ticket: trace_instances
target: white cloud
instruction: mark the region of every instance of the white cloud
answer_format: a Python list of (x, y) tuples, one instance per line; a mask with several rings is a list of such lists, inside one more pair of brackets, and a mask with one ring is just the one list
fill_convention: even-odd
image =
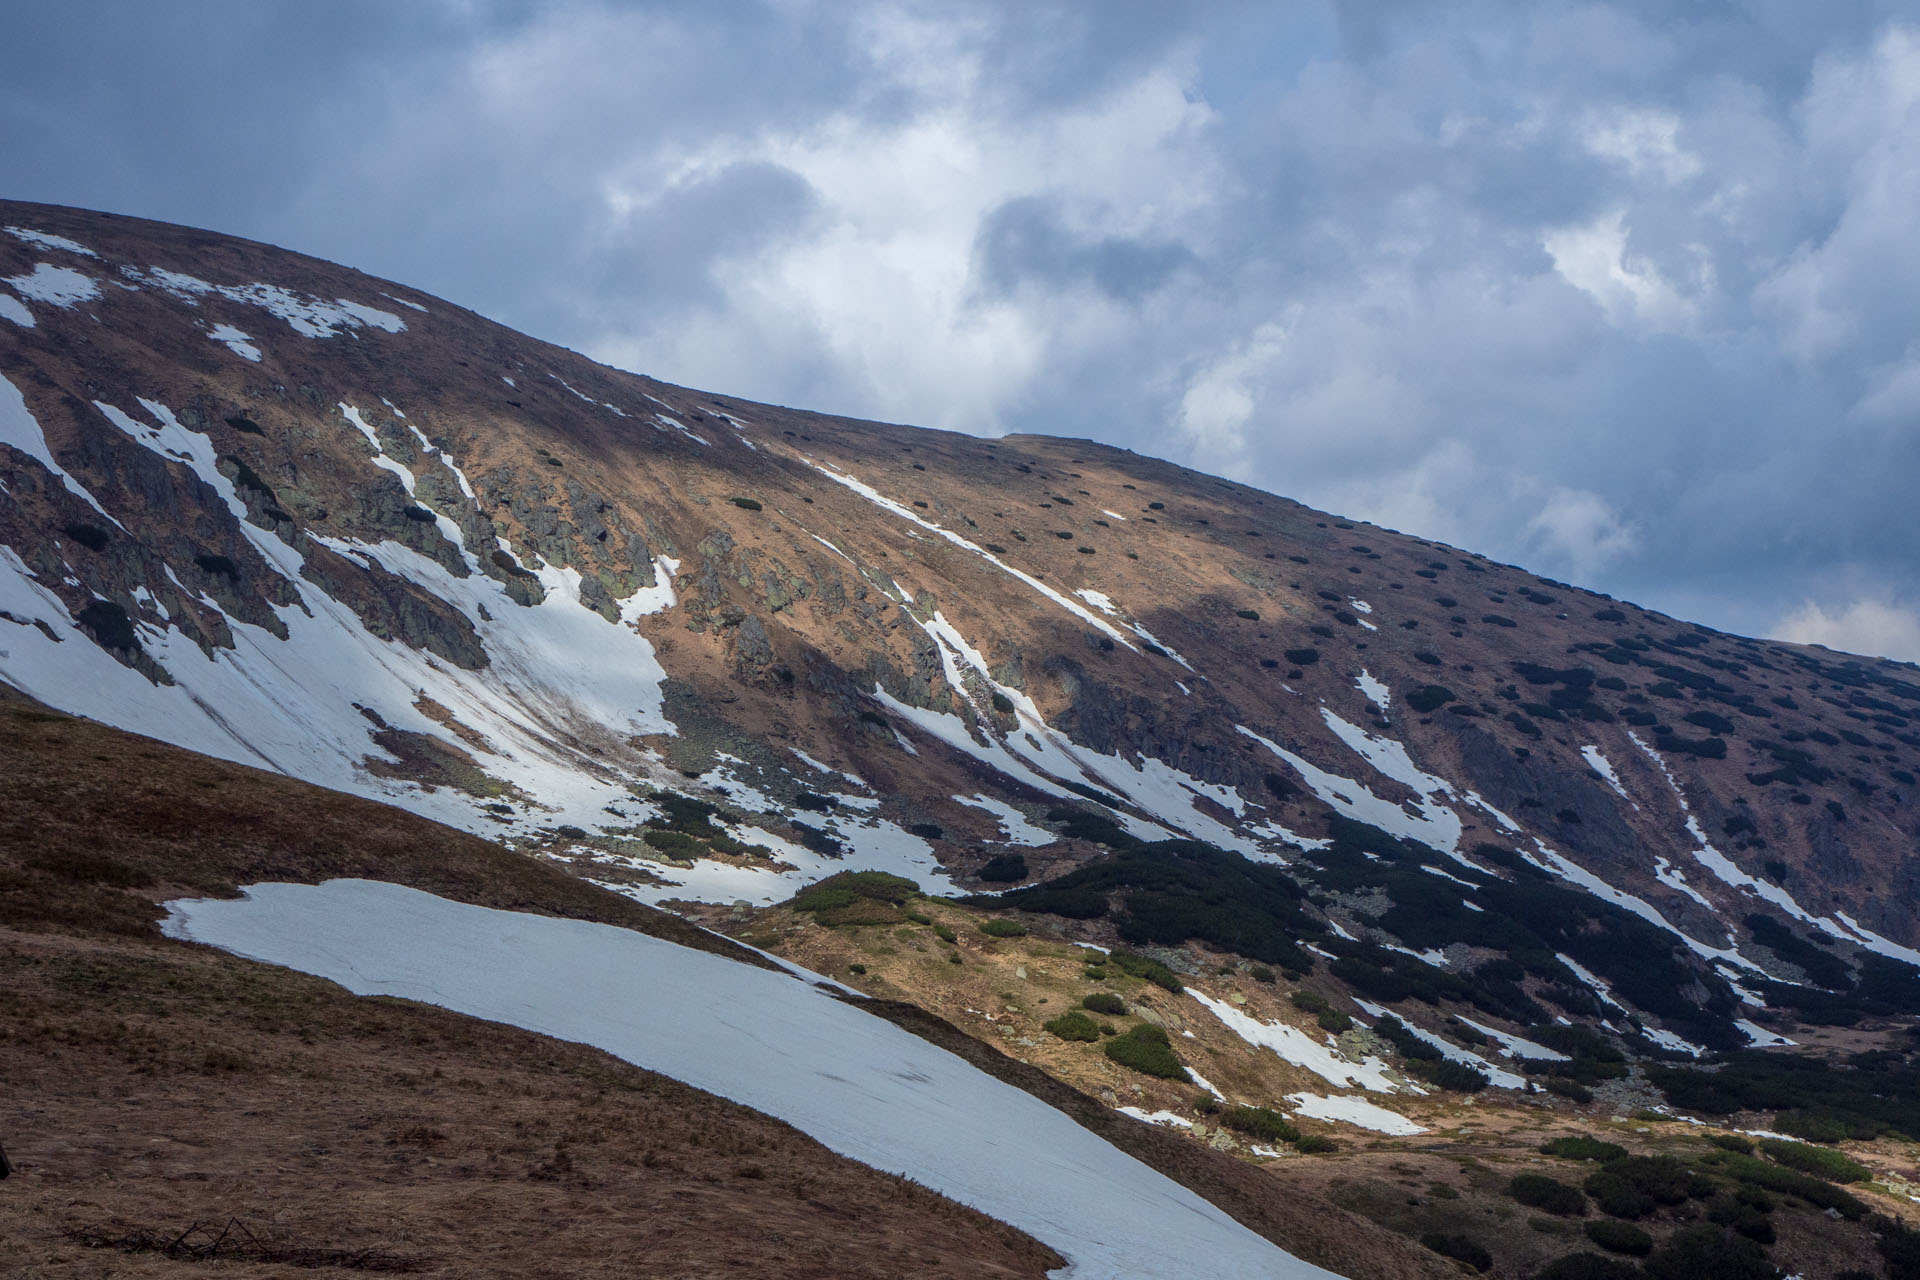
[(1908, 662), (1920, 662), (1920, 611), (1883, 600), (1855, 600), (1832, 612), (1811, 601), (1778, 622), (1771, 633), (1777, 638), (1802, 644), (1819, 644), (1838, 651), (1891, 658)]
[(1624, 328), (1636, 322), (1655, 332), (1678, 332), (1690, 326), (1697, 308), (1652, 262), (1630, 250), (1625, 209), (1615, 209), (1584, 224), (1556, 228), (1543, 235), (1542, 246), (1552, 258), (1556, 270), (1568, 281), (1598, 302), (1612, 324)]
[(1572, 578), (1590, 582), (1617, 560), (1637, 549), (1640, 542), (1636, 533), (1599, 494), (1561, 487), (1551, 494), (1528, 521), (1524, 531), (1540, 554), (1565, 567)]
[(1594, 153), (1625, 166), (1634, 176), (1651, 176), (1669, 184), (1682, 182), (1702, 172), (1701, 158), (1679, 145), (1680, 119), (1669, 110), (1629, 109), (1595, 115), (1586, 126), (1584, 144)]

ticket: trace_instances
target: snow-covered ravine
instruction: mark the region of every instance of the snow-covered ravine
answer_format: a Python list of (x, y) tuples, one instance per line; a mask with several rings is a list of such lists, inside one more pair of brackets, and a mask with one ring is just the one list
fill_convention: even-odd
[(331, 979), (357, 994), (410, 998), (594, 1047), (785, 1120), (841, 1154), (911, 1178), (1028, 1232), (1067, 1256), (1072, 1265), (1054, 1274), (1075, 1280), (1326, 1277), (1332, 1274), (1293, 1258), (1201, 1198), (1108, 1144), (1044, 1103), (877, 1017), (797, 979), (611, 926), (468, 906), (405, 887), (364, 880), (334, 880), (318, 886), (263, 883), (239, 899), (169, 902), (168, 935)]

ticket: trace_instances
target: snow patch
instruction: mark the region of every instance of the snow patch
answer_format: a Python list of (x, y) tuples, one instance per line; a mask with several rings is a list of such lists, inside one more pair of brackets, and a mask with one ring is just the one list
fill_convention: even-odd
[(17, 226), (6, 226), (6, 233), (23, 242), (40, 249), (63, 251), (98, 260), (99, 255), (89, 248), (71, 239), (54, 234)]
[(1627, 800), (1637, 810), (1639, 806), (1626, 791), (1612, 765), (1597, 745), (1585, 745), (1580, 748), (1581, 754), (1594, 772), (1601, 776), (1620, 797)]
[(1377, 707), (1383, 718), (1388, 714), (1391, 693), (1389, 687), (1383, 682), (1371, 675), (1369, 671), (1363, 669), (1356, 679), (1356, 686), (1363, 695)]
[(225, 344), (233, 353), (256, 364), (262, 360), (261, 350), (252, 344), (247, 333), (231, 325), (221, 324), (214, 327), (208, 334), (210, 340)]
[(99, 296), (98, 285), (92, 277), (72, 268), (38, 263), (31, 274), (7, 277), (2, 282), (8, 284), (22, 297), (68, 310), (80, 302), (93, 300)]
[(1286, 1062), (1313, 1072), (1335, 1087), (1345, 1088), (1358, 1087), (1374, 1092), (1391, 1093), (1400, 1091), (1402, 1087), (1392, 1079), (1391, 1070), (1382, 1059), (1371, 1056), (1356, 1064), (1302, 1031), (1284, 1023), (1265, 1023), (1225, 1001), (1210, 997), (1192, 988), (1187, 988), (1187, 994), (1207, 1008), (1230, 1030), (1252, 1045), (1269, 1049)]
[(1008, 803), (981, 792), (970, 797), (956, 795), (951, 798), (961, 805), (984, 810), (994, 815), (1002, 829), (1001, 842), (1028, 847), (1037, 847), (1054, 843), (1058, 838), (1055, 834), (1031, 823), (1022, 812)]
[(1288, 1095), (1288, 1101), (1293, 1104), (1297, 1115), (1320, 1120), (1344, 1123), (1392, 1136), (1412, 1136), (1427, 1132), (1425, 1128), (1401, 1115), (1360, 1098), (1348, 1096), (1328, 1096), (1303, 1092)]
[(1458, 1020), (1502, 1044), (1502, 1055), (1511, 1058), (1545, 1061), (1570, 1061), (1568, 1055), (1541, 1045), (1514, 1034), (1504, 1032), (1469, 1018), (1462, 1016)]

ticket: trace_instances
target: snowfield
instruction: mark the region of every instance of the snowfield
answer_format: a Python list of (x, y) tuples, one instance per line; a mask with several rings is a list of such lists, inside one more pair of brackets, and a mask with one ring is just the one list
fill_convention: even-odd
[(1193, 1193), (1116, 1149), (1047, 1105), (901, 1029), (800, 980), (611, 926), (469, 906), (402, 886), (363, 880), (336, 880), (320, 885), (252, 885), (244, 899), (169, 902), (168, 935), (328, 978), (357, 994), (401, 996), (595, 1047), (783, 1119), (845, 1156), (909, 1177), (1026, 1231), (1070, 1258), (1058, 1276), (1079, 1280), (1214, 1280), (1224, 1277), (1300, 1280), (1332, 1274), (1293, 1258)]

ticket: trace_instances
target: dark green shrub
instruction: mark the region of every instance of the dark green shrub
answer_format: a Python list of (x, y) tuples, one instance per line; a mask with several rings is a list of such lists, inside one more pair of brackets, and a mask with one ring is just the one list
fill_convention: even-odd
[(1547, 1176), (1538, 1174), (1521, 1174), (1512, 1179), (1508, 1187), (1508, 1194), (1519, 1203), (1561, 1216), (1580, 1216), (1586, 1212), (1587, 1199), (1580, 1189)]
[(1645, 1280), (1640, 1268), (1601, 1253), (1570, 1253), (1565, 1257), (1558, 1257), (1534, 1273), (1534, 1280)]
[(1001, 714), (1013, 714), (1016, 710), (1016, 704), (1003, 692), (996, 690), (991, 694), (990, 701), (993, 710)]
[(104, 550), (109, 541), (109, 533), (105, 528), (85, 522), (74, 522), (63, 526), (62, 531), (69, 539), (95, 552)]
[(228, 556), (212, 553), (195, 554), (194, 562), (201, 569), (210, 574), (231, 579), (237, 579), (239, 575), (239, 565)]
[(75, 615), (75, 621), (104, 648), (130, 653), (138, 647), (137, 638), (131, 619), (125, 609), (110, 600), (93, 599)]
[(1592, 1103), (1594, 1096), (1592, 1091), (1574, 1079), (1554, 1075), (1545, 1082), (1546, 1090), (1550, 1093), (1580, 1104)]
[(1862, 1182), (1871, 1179), (1870, 1171), (1841, 1152), (1828, 1148), (1779, 1139), (1764, 1139), (1758, 1144), (1764, 1153), (1778, 1163), (1795, 1170), (1838, 1183)]
[(957, 934), (950, 926), (937, 923), (932, 926), (934, 934), (943, 942), (951, 944), (957, 942)]
[(1324, 997), (1315, 992), (1302, 989), (1290, 993), (1290, 1002), (1298, 1009), (1317, 1014), (1328, 1010), (1330, 1006)]
[(1152, 1076), (1186, 1082), (1191, 1081), (1187, 1071), (1178, 1061), (1171, 1048), (1165, 1030), (1144, 1022), (1124, 1034), (1105, 1041), (1103, 1048), (1108, 1058), (1119, 1064)]
[(1749, 1155), (1755, 1149), (1752, 1140), (1741, 1135), (1727, 1134), (1711, 1135), (1708, 1140), (1712, 1145), (1723, 1150)]
[(1295, 1140), (1293, 1144), (1296, 1150), (1303, 1154), (1317, 1154), (1330, 1153), (1340, 1150), (1340, 1145), (1338, 1141), (1326, 1135), (1320, 1134), (1306, 1134)]
[(1570, 1160), (1590, 1160), (1603, 1163), (1628, 1156), (1627, 1149), (1617, 1144), (1597, 1139), (1587, 1135), (1579, 1135), (1552, 1139), (1540, 1147), (1542, 1153)]
[(1638, 1266), (1618, 1259), (1592, 1253), (1575, 1253), (1555, 1260), (1534, 1274), (1534, 1280), (1643, 1280), (1643, 1274)]
[[(862, 898), (899, 905), (919, 893), (919, 886), (912, 880), (876, 871), (839, 872), (802, 890), (786, 904), (796, 911), (815, 912), (843, 908)], [(648, 831), (649, 844), (668, 833)]]
[(734, 496), (729, 499), (732, 504), (741, 509), (751, 511), (759, 511), (763, 509), (760, 501), (747, 497)]
[(987, 862), (978, 873), (978, 879), (992, 883), (1011, 883), (1026, 879), (1030, 873), (1024, 855), (1016, 852), (998, 855)]
[(1168, 966), (1160, 962), (1124, 949), (1116, 949), (1109, 954), (1109, 962), (1127, 975), (1148, 981), (1176, 994), (1184, 990), (1183, 984)]
[(1256, 622), (1260, 620), (1260, 615), (1256, 610), (1248, 609), (1240, 609), (1235, 611), (1237, 616), (1243, 619)]
[(246, 416), (238, 415), (233, 415), (225, 418), (226, 424), (237, 431), (245, 433), (264, 436), (264, 432), (258, 424)]
[(1408, 1072), (1444, 1089), (1464, 1093), (1478, 1093), (1490, 1085), (1490, 1077), (1473, 1065), (1442, 1057), (1410, 1060), (1408, 1064)]
[(1454, 693), (1445, 687), (1434, 684), (1428, 684), (1412, 691), (1406, 697), (1407, 705), (1419, 714), (1428, 714), (1455, 699)]
[(1316, 648), (1307, 647), (1305, 648), (1295, 648), (1284, 650), (1283, 655), (1294, 666), (1303, 667), (1316, 663), (1320, 656)]
[(931, 917), (919, 912), (910, 911), (906, 913), (907, 919), (911, 922), (925, 927), (934, 923)]
[[(695, 858), (705, 852), (704, 846), (697, 840), (683, 833), (670, 830), (648, 830), (646, 838), (646, 843), (660, 852), (676, 858)], [(843, 901), (836, 900), (835, 906), (849, 906), (859, 896), (848, 893)], [(798, 908), (814, 910), (829, 909), (824, 907)]]
[(1273, 985), (1276, 980), (1276, 975), (1270, 967), (1262, 964), (1254, 964), (1249, 967), (1248, 973), (1255, 981), (1264, 985)]
[(1221, 1114), (1221, 1122), (1230, 1128), (1249, 1136), (1272, 1142), (1294, 1143), (1302, 1137), (1300, 1130), (1283, 1114), (1270, 1108), (1249, 1106), (1230, 1106)]
[(810, 851), (828, 856), (837, 856), (845, 851), (845, 844), (831, 833), (823, 829), (798, 820), (793, 820), (789, 824), (796, 833), (796, 838), (802, 846)]
[(997, 938), (1011, 938), (1025, 936), (1029, 930), (1017, 921), (1006, 919), (991, 919), (980, 923), (979, 928), (981, 933)]
[(1484, 1272), (1492, 1265), (1492, 1255), (1483, 1245), (1466, 1236), (1433, 1232), (1421, 1236), (1422, 1245), (1432, 1251), (1465, 1264), (1477, 1271)]
[(1089, 1011), (1114, 1016), (1124, 1016), (1127, 1012), (1127, 1007), (1124, 1001), (1117, 995), (1105, 992), (1097, 992), (1088, 995), (1082, 999), (1082, 1007)]
[(1101, 1038), (1099, 1026), (1084, 1013), (1078, 1010), (1071, 1010), (1043, 1024), (1046, 1030), (1063, 1040), (1083, 1042), (1096, 1042)]
[(926, 839), (935, 840), (944, 838), (944, 828), (938, 824), (929, 822), (915, 822), (908, 825), (907, 829), (910, 834)]
[(424, 506), (413, 504), (403, 509), (402, 515), (408, 520), (418, 523), (433, 523), (436, 519), (434, 512)]
[(795, 808), (822, 813), (830, 812), (837, 808), (838, 803), (833, 797), (803, 790), (795, 794), (792, 802)]
[(1846, 1218), (1857, 1220), (1866, 1215), (1867, 1206), (1852, 1194), (1833, 1184), (1817, 1177), (1769, 1163), (1755, 1157), (1729, 1153), (1718, 1165), (1719, 1171), (1749, 1186), (1796, 1197), (1820, 1209), (1834, 1209)]
[(1601, 1218), (1584, 1223), (1584, 1232), (1593, 1243), (1610, 1252), (1635, 1256), (1647, 1256), (1653, 1249), (1653, 1237), (1646, 1231), (1629, 1223), (1610, 1218)]
[(1745, 1237), (1763, 1245), (1775, 1242), (1775, 1231), (1767, 1210), (1746, 1202), (1734, 1195), (1720, 1195), (1709, 1200), (1706, 1206), (1708, 1220), (1718, 1225), (1726, 1227)]
[(867, 968), (864, 964), (854, 963), (848, 966), (849, 972), (856, 975), (865, 975), (867, 972)]
[(1669, 1237), (1643, 1264), (1649, 1280), (1776, 1280), (1780, 1273), (1766, 1258), (1764, 1249), (1757, 1243), (1713, 1225), (1701, 1224), (1682, 1228)]
[(1316, 1021), (1322, 1029), (1338, 1034), (1351, 1029), (1354, 1025), (1351, 1017), (1343, 1012), (1329, 1008), (1321, 1010), (1316, 1016)]

